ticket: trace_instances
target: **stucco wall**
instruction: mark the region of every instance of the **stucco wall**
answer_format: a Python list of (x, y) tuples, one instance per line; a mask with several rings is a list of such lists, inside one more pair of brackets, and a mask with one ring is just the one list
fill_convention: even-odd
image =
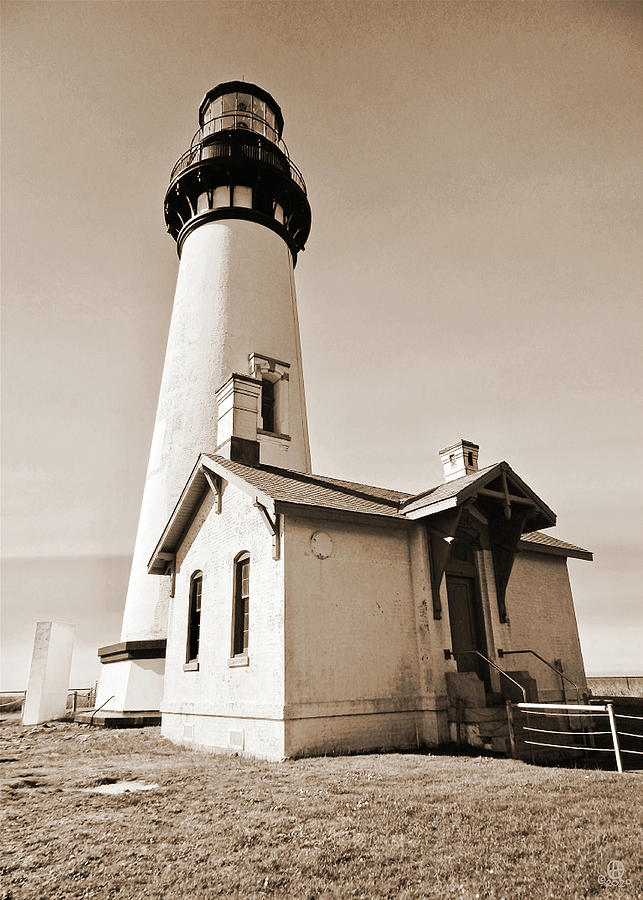
[[(566, 561), (564, 557), (522, 551), (517, 553), (507, 589), (506, 600), (510, 625), (500, 625), (496, 634), (496, 645), (506, 650), (517, 649), (534, 649), (550, 662), (557, 658), (561, 659), (565, 673), (583, 688), (587, 687)], [(527, 670), (537, 681), (540, 700), (553, 701), (561, 698), (561, 680), (538, 660), (528, 655), (504, 657), (501, 663), (505, 669)], [(575, 700), (576, 696), (573, 686), (567, 685), (567, 698)]]
[[(286, 671), (287, 755), (311, 752), (335, 752), (396, 746), (415, 746), (427, 730), (436, 733), (435, 714), (424, 715), (421, 710), (435, 705), (426, 699), (426, 685), (420, 678), (415, 601), (410, 568), (409, 528), (398, 528), (392, 523), (380, 528), (372, 523), (297, 515), (287, 517), (284, 536), (286, 573)], [(331, 536), (332, 552), (328, 558), (318, 559), (311, 546), (311, 535), (321, 531)]]
[(156, 576), (148, 576), (146, 564), (199, 452), (213, 452), (217, 446), (215, 392), (233, 372), (248, 373), (248, 355), (256, 351), (289, 362), (289, 429), (292, 440), (287, 444), (287, 456), (280, 463), (294, 469), (310, 470), (310, 461), (296, 301), (291, 253), (283, 239), (271, 230), (253, 222), (234, 219), (203, 224), (187, 237), (182, 251), (157, 412), (120, 640), (165, 637), (168, 599), (167, 586)]
[[(206, 745), (224, 750), (242, 750), (253, 755), (277, 759), (283, 756), (284, 653), (283, 632), (283, 562), (272, 558), (271, 538), (250, 496), (229, 485), (224, 490), (221, 514), (216, 514), (210, 493), (197, 515), (178, 554), (175, 596), (170, 606), (164, 695), (161, 707), (163, 734), (176, 741)], [(235, 557), (244, 550), (250, 553), (249, 666), (230, 667), (233, 599), (233, 573)], [(190, 577), (197, 570), (203, 571), (199, 671), (185, 671)]]

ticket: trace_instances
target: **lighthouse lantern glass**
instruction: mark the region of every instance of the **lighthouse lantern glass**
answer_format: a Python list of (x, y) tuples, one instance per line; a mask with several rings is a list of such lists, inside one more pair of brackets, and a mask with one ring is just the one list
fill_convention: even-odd
[[(248, 94), (239, 93), (237, 101), (237, 116), (236, 127), (249, 128), (251, 127), (252, 117), (250, 114), (252, 113), (252, 96)], [(243, 115), (243, 113), (248, 113), (249, 115)]]
[(276, 122), (274, 113), (264, 101), (251, 94), (240, 92), (231, 92), (212, 100), (205, 110), (204, 119), (204, 124), (201, 130), (202, 135), (206, 136), (227, 128), (245, 128), (266, 136), (272, 141), (277, 142)]
[[(221, 99), (223, 104), (223, 115), (220, 128), (225, 129), (234, 127), (235, 124), (234, 119), (234, 115), (226, 115), (226, 113), (234, 113), (236, 106), (236, 93), (224, 95)], [(220, 129), (215, 126), (216, 130)]]

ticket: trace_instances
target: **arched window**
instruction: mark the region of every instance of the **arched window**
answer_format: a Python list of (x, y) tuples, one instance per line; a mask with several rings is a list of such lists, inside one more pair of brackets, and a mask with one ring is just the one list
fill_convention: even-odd
[(186, 658), (186, 662), (194, 662), (198, 661), (200, 637), (201, 612), (202, 585), (203, 575), (201, 571), (197, 571), (191, 576), (190, 584), (188, 622)]
[(248, 553), (242, 553), (236, 559), (234, 565), (234, 595), (232, 656), (242, 656), (247, 654), (248, 646), (249, 616), (249, 587), (250, 557)]

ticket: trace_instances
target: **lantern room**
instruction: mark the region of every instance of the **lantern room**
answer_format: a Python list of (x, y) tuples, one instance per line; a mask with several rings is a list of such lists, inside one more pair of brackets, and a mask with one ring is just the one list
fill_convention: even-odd
[(281, 137), (284, 123), (280, 107), (268, 92), (251, 83), (232, 81), (219, 84), (206, 94), (199, 108), (199, 127), (186, 150), (173, 167), (164, 205), (166, 223), (169, 232), (176, 241), (179, 254), (188, 235), (202, 224), (219, 219), (247, 219), (276, 231), (287, 243), (295, 264), (298, 251), (303, 250), (310, 230), (311, 214), (304, 180)]
[(234, 81), (220, 84), (205, 95), (199, 110), (199, 120), (203, 136), (227, 129), (246, 129), (262, 135), (276, 143), (280, 140), (283, 129), (283, 117), (279, 106), (269, 93), (256, 85), (244, 82)]

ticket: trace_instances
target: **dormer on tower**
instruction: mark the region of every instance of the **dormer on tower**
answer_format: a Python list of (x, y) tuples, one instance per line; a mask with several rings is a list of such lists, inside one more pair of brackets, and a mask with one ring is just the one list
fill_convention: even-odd
[(478, 471), (478, 458), (479, 446), (467, 440), (461, 439), (459, 441), (439, 451), (444, 470), (444, 482), (449, 482)]
[(216, 452), (232, 460), (249, 465), (264, 464), (287, 467), (291, 437), (288, 431), (289, 411), (289, 363), (253, 352), (249, 357), (249, 375), (233, 374), (217, 392), (217, 431), (219, 445)]

